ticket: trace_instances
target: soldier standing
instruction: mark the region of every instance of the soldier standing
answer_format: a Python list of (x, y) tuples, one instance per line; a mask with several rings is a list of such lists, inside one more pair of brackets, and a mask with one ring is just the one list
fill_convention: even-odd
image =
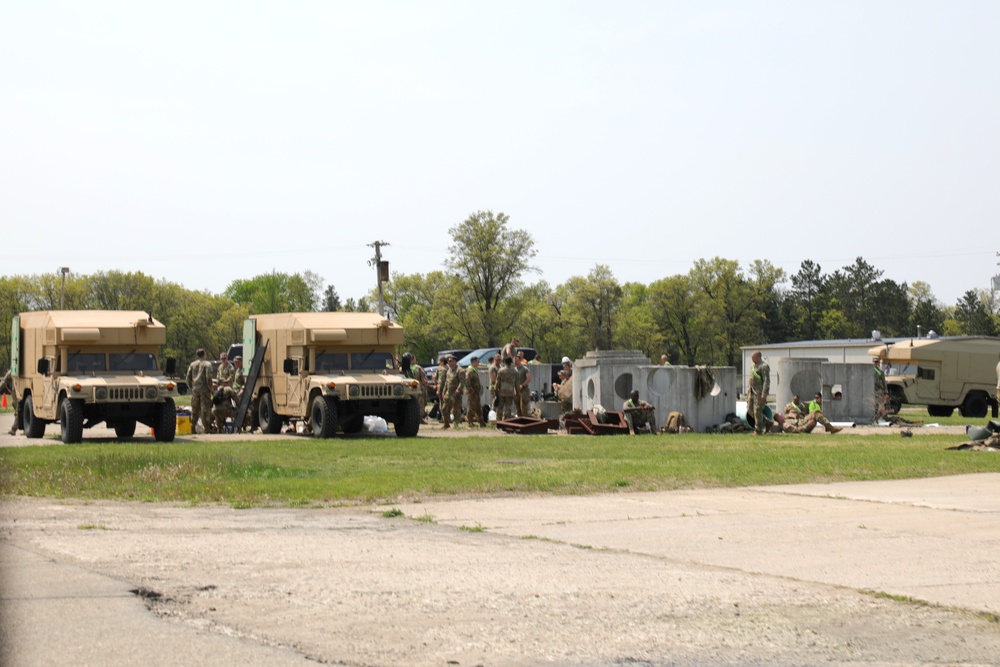
[(881, 367), (881, 359), (878, 357), (872, 357), (873, 362), (875, 407), (872, 423), (876, 423), (880, 419), (884, 417), (888, 411), (887, 407), (888, 403), (888, 391), (887, 382), (884, 370)]
[(0, 393), (9, 393), (11, 397), (11, 401), (14, 412), (14, 420), (8, 435), (16, 435), (19, 426), (20, 416), (20, 407), (18, 399), (14, 389), (12, 371), (8, 370), (0, 383)]
[(205, 359), (205, 350), (199, 347), (196, 351), (196, 358), (189, 366), (186, 376), (186, 380), (191, 393), (192, 430), (196, 428), (200, 416), (205, 433), (211, 432), (212, 428), (211, 419), (212, 399), (211, 390), (212, 364)]
[(246, 380), (241, 356), (236, 356), (233, 360), (234, 373), (233, 380), (233, 387), (239, 396), (241, 396), (245, 386)]
[(491, 404), (495, 412), (498, 405), (497, 380), (497, 375), (502, 367), (501, 356), (498, 352), (492, 359), (488, 369), (489, 381), (489, 387), (491, 395)]
[(497, 416), (498, 420), (502, 420), (510, 418), (514, 416), (514, 404), (516, 395), (517, 377), (517, 373), (512, 366), (512, 360), (509, 356), (504, 359), (504, 367), (498, 371), (497, 382), (498, 405), (497, 409)]
[(517, 366), (516, 370), (517, 376), (517, 393), (516, 410), (518, 416), (528, 416), (528, 411), (530, 400), (530, 386), (531, 374), (523, 355), (517, 356)]
[(420, 423), (425, 424), (426, 407), (428, 396), (428, 384), (425, 370), (414, 360), (412, 353), (407, 352), (402, 355), (400, 363), (401, 369), (404, 376), (413, 379), (417, 380), (420, 391), (420, 395), (419, 399)]
[(439, 381), (438, 385), (439, 391), (443, 391), (441, 408), (443, 425), (444, 430), (449, 428), (452, 421), (457, 425), (462, 422), (462, 391), (464, 383), (464, 376), (457, 366), (457, 358), (453, 355), (448, 355), (448, 362), (447, 383), (443, 388)]
[(483, 421), (482, 412), (481, 391), (482, 387), (479, 372), (479, 361), (478, 357), (473, 357), (470, 361), (470, 365), (466, 371), (465, 384), (468, 407), (467, 418), (470, 427), (475, 423), (483, 427), (487, 424)]
[(748, 397), (748, 414), (752, 412), (754, 420), (754, 435), (762, 435), (767, 431), (763, 413), (769, 391), (770, 379), (769, 365), (762, 360), (762, 355), (760, 351), (756, 351), (751, 355), (753, 366), (751, 370)]
[(224, 381), (231, 386), (233, 384), (235, 373), (235, 367), (229, 363), (227, 352), (220, 353), (220, 362), (218, 367), (216, 376), (220, 383)]

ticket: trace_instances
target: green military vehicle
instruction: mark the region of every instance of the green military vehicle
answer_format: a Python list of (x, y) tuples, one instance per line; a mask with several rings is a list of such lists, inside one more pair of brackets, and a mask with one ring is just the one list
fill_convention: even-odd
[[(165, 326), (143, 311), (44, 311), (20, 313), (12, 322), (11, 364), (15, 390), (20, 402), (21, 426), (28, 438), (41, 438), (48, 423), (59, 422), (63, 443), (81, 442), (83, 430), (104, 422), (121, 438), (132, 438), (138, 422), (151, 427), (157, 441), (169, 442), (174, 439), (176, 424), (175, 398), (179, 387), (159, 370), (158, 354), (166, 339)], [(166, 365), (166, 374), (172, 376), (177, 362), (171, 358)]]
[(397, 437), (417, 436), (421, 419), (419, 403), (420, 388), (417, 381), (403, 376), (394, 363), (394, 350), (405, 340), (402, 327), (379, 315), (370, 313), (311, 312), (259, 315), (244, 322), (243, 359), (255, 359), (257, 348), (266, 343), (266, 351), (257, 371), (254, 401), (260, 427), (266, 433), (279, 433), (285, 423), (304, 423), (313, 435), (323, 438), (333, 438), (338, 430), (348, 434), (361, 432), (365, 416), (378, 416), (394, 424)]
[(992, 407), (992, 416), (997, 417), (998, 406), (995, 395), (997, 384), (997, 365), (1000, 360), (1000, 338), (981, 336), (907, 339), (883, 346), (870, 348), (869, 353), (873, 356), (878, 356), (902, 372), (886, 376), (892, 410), (897, 411), (902, 404), (926, 405), (930, 416), (949, 417), (957, 407), (964, 418), (984, 418)]

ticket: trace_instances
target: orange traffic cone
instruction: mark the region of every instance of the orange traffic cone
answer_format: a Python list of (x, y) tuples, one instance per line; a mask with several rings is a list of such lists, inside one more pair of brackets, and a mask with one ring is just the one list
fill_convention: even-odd
[(5, 392), (2, 396), (2, 405), (0, 405), (0, 407), (5, 408), (9, 407), (8, 406), (7, 395)]

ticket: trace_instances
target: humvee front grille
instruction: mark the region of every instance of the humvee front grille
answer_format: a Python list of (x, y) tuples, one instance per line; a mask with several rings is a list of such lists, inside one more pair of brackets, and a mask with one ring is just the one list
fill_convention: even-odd
[(390, 385), (360, 385), (360, 398), (385, 398), (393, 396), (393, 387)]
[(144, 398), (144, 389), (141, 387), (108, 387), (108, 400), (140, 400)]

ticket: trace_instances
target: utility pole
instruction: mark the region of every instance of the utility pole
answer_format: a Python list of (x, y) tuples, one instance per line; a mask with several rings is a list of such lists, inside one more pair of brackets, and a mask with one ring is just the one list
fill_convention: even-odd
[[(993, 291), (1000, 291), (1000, 274), (997, 275), (992, 278), (992, 287)], [(1000, 252), (996, 252), (996, 256), (1000, 258)], [(998, 266), (1000, 266), (1000, 262), (998, 262)]]
[(62, 279), (60, 301), (60, 310), (64, 309), (65, 288), (66, 274), (70, 271), (69, 267), (60, 267), (60, 271), (62, 275)]
[(383, 283), (389, 281), (389, 265), (388, 261), (382, 261), (381, 248), (390, 245), (386, 242), (382, 241), (376, 241), (368, 245), (375, 248), (375, 257), (368, 262), (370, 266), (375, 266), (377, 278), (378, 304), (378, 311), (379, 315), (384, 316), (384, 302)]

